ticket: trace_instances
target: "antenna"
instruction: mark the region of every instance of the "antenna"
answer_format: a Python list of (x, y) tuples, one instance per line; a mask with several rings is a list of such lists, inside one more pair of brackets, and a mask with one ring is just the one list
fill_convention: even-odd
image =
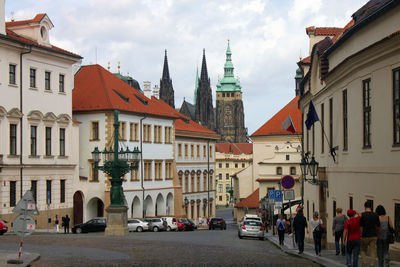
[(118, 72), (120, 75), (120, 61), (118, 61)]
[(108, 61), (108, 65), (107, 68), (109, 72), (110, 70), (110, 61)]
[(97, 46), (95, 46), (95, 64), (97, 64)]
[(14, 11), (12, 11), (10, 12), (11, 16), (11, 22), (15, 21), (14, 20)]

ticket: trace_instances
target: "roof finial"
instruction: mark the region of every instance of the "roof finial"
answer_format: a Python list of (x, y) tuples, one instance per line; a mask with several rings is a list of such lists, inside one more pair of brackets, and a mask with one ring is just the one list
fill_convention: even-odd
[(108, 61), (108, 65), (107, 68), (109, 72), (110, 70), (110, 61)]
[(120, 75), (120, 61), (118, 61), (118, 72)]
[(15, 21), (14, 20), (14, 11), (12, 11), (10, 12), (11, 16), (11, 22)]

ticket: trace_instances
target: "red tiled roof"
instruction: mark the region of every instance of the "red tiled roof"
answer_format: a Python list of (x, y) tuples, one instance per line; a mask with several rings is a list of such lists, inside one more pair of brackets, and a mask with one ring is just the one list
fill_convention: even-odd
[(285, 120), (290, 113), (290, 115), (296, 130), (295, 134), (297, 135), (302, 133), (301, 122), (301, 112), (298, 107), (299, 96), (297, 96), (292, 100), (269, 120), (262, 126), (251, 135), (252, 137), (257, 136), (280, 135), (293, 135), (293, 133), (287, 131), (282, 129), (282, 124)]
[(97, 64), (93, 65), (83, 66), (75, 76), (75, 87), (73, 91), (73, 112), (85, 111), (108, 110), (112, 110), (117, 109), (121, 111), (132, 112), (142, 114), (147, 114), (164, 117), (169, 117), (174, 119), (178, 118), (176, 111), (164, 102), (153, 97), (148, 98), (137, 90), (133, 88), (113, 74)]
[(354, 26), (354, 19), (351, 19), (342, 30), (335, 35), (332, 39), (333, 42), (335, 42), (339, 39), (340, 39), (342, 35), (343, 35), (345, 31), (353, 26)]
[(341, 31), (342, 31), (342, 28), (332, 27), (319, 27), (311, 26), (306, 28), (306, 33), (309, 34), (313, 34), (317, 36), (333, 36), (337, 34)]
[(233, 177), (237, 175), (248, 168), (249, 166), (245, 168), (229, 176)]
[(300, 63), (309, 64), (311, 63), (311, 56), (309, 56), (305, 58), (301, 60), (300, 59)]
[(246, 198), (241, 201), (235, 205), (235, 207), (239, 207), (258, 208), (259, 206), (259, 189), (256, 190)]
[(203, 126), (192, 120), (188, 117), (180, 113), (161, 100), (159, 100), (160, 103), (161, 101), (163, 105), (169, 106), (165, 108), (170, 108), (179, 118), (179, 119), (175, 121), (175, 127), (176, 131), (191, 132), (202, 133), (214, 135), (219, 139), (220, 137), (217, 133)]
[(235, 155), (246, 154), (252, 154), (253, 150), (253, 144), (251, 143), (219, 143), (215, 145), (216, 151), (220, 153), (225, 153), (227, 154), (231, 152)]
[(44, 13), (40, 13), (42, 14), (37, 14), (33, 19), (27, 20), (22, 20), (16, 21), (6, 22), (6, 27), (10, 27), (22, 25), (27, 24), (34, 23), (38, 23), (47, 15)]

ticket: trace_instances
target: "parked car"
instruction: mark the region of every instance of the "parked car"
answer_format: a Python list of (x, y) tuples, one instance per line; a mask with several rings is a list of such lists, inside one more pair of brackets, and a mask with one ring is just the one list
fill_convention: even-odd
[(189, 222), (190, 223), (193, 225), (193, 229), (196, 230), (197, 228), (197, 226), (195, 222), (190, 219), (187, 219)]
[(178, 218), (178, 223), (184, 224), (183, 225), (183, 230), (186, 231), (193, 231), (194, 229), (194, 224), (189, 221), (188, 219), (184, 218), (180, 218), (179, 220)]
[(163, 220), (167, 222), (167, 231), (174, 231), (178, 229), (177, 222), (176, 218), (172, 217), (162, 217)]
[(247, 214), (242, 218), (241, 222), (242, 220), (242, 222), (248, 220), (253, 220), (257, 221), (262, 222), (261, 218), (259, 216), (251, 214)]
[(166, 231), (167, 229), (167, 222), (165, 221), (161, 218), (145, 218), (145, 221), (149, 223), (149, 230), (155, 232), (162, 231)]
[(242, 223), (238, 231), (238, 236), (240, 239), (244, 237), (255, 237), (261, 239), (259, 240), (264, 240), (264, 228), (263, 223), (255, 220), (247, 220), (243, 222)]
[(184, 231), (185, 229), (185, 224), (179, 219), (178, 218), (177, 225), (178, 229), (176, 230), (180, 231)]
[(129, 231), (135, 231), (140, 232), (149, 230), (149, 222), (145, 222), (137, 219), (128, 219), (127, 224), (127, 228), (128, 226)]
[(86, 223), (78, 224), (72, 227), (72, 233), (76, 233), (78, 234), (82, 233), (95, 232), (100, 232), (105, 231), (106, 225), (106, 218), (102, 217), (98, 217), (100, 218), (95, 218), (88, 221)]
[(211, 220), (209, 222), (209, 230), (213, 230), (217, 228), (221, 229), (222, 230), (226, 230), (226, 223), (223, 218), (211, 218)]
[(8, 227), (5, 223), (4, 221), (0, 220), (0, 235), (2, 235), (8, 231)]

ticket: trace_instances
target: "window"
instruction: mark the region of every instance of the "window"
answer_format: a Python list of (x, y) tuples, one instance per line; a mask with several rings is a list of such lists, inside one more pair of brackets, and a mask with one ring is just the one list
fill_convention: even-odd
[(242, 163), (242, 168), (245, 168), (245, 163)]
[(228, 174), (230, 173), (226, 173), (226, 180), (229, 180), (230, 175)]
[(219, 163), (218, 166), (220, 168), (222, 168), (222, 163)]
[(324, 152), (324, 139), (325, 141), (324, 136), (324, 103), (322, 103), (321, 106), (321, 154), (325, 153)]
[(151, 125), (145, 124), (143, 126), (143, 132), (144, 130), (143, 136), (144, 134), (143, 141), (144, 142), (150, 143), (151, 141)]
[[(133, 169), (132, 171), (131, 169), (131, 181), (139, 181), (138, 170)], [(133, 162), (132, 164), (134, 164)]]
[(286, 155), (286, 161), (289, 161), (290, 159), (290, 155)]
[(34, 199), (37, 203), (37, 181), (35, 180), (31, 180), (31, 191)]
[(158, 161), (155, 161), (155, 180), (162, 180), (162, 162)]
[(170, 179), (174, 178), (172, 176), (172, 162), (166, 162), (165, 165), (165, 177), (166, 179)]
[(10, 207), (15, 207), (16, 205), (16, 181), (10, 181)]
[[(223, 184), (218, 184), (218, 191), (219, 193), (223, 193)], [(222, 200), (222, 199), (221, 198), (221, 200)]]
[(152, 175), (151, 171), (152, 163), (151, 161), (144, 161), (144, 180), (148, 181), (151, 180), (152, 180)]
[(30, 137), (30, 155), (32, 156), (36, 156), (37, 154), (37, 126), (31, 126)]
[(94, 182), (98, 182), (99, 180), (98, 178), (99, 170), (98, 170), (94, 168), (95, 166), (96, 165), (92, 162), (90, 163), (91, 167), (91, 180), (89, 181)]
[(207, 190), (207, 174), (205, 173), (203, 173), (203, 186), (204, 190)]
[(165, 127), (165, 143), (169, 143), (168, 144), (172, 143), (172, 127)]
[(30, 87), (32, 88), (36, 88), (36, 69), (31, 68), (30, 71)]
[(16, 65), (12, 64), (9, 64), (9, 84), (15, 85), (16, 83)]
[(60, 135), (59, 139), (60, 138), (59, 142), (60, 148), (60, 156), (65, 156), (65, 128), (60, 128)]
[(120, 121), (119, 124), (119, 140), (126, 140), (126, 122), (124, 122)]
[(292, 175), (296, 175), (296, 167), (290, 167), (290, 174)]
[(209, 146), (209, 157), (212, 158), (213, 156), (212, 146)]
[(52, 181), (50, 180), (46, 180), (46, 202), (48, 205), (51, 204), (52, 196), (51, 197), (52, 187)]
[(45, 73), (45, 90), (51, 90), (50, 81), (50, 77), (51, 73), (47, 71)]
[(348, 126), (347, 107), (347, 90), (345, 90), (342, 92), (343, 106), (343, 115), (342, 113), (343, 119), (343, 150), (346, 151), (348, 150)]
[(228, 193), (226, 196), (226, 201), (229, 201), (230, 197), (230, 195)]
[(371, 114), (370, 93), (370, 79), (368, 79), (363, 81), (363, 147), (366, 148), (371, 148)]
[(336, 215), (336, 200), (333, 200), (333, 217), (337, 216)]
[(137, 141), (139, 140), (138, 135), (139, 137), (139, 133), (138, 129), (139, 127), (138, 123), (130, 123), (130, 141)]
[(222, 180), (222, 173), (220, 173), (219, 176), (219, 180)]
[(211, 171), (208, 175), (209, 176), (208, 183), (209, 187), (209, 190), (213, 190), (213, 179)]
[(60, 203), (65, 203), (65, 184), (66, 180), (64, 179), (62, 180), (60, 180)]
[(195, 176), (194, 178), (194, 173), (192, 173), (191, 176), (191, 192), (195, 192), (195, 185), (194, 180)]
[(207, 157), (206, 145), (203, 145), (203, 157)]
[(154, 125), (154, 143), (161, 143), (162, 141), (161, 130), (162, 126), (156, 125)]
[(236, 162), (235, 164), (235, 168), (238, 168), (238, 164)]
[(193, 159), (194, 155), (194, 146), (195, 145), (191, 144), (191, 156)]
[(64, 83), (65, 75), (61, 74), (59, 76), (59, 92), (65, 92), (64, 85)]
[(45, 127), (45, 150), (46, 156), (51, 156), (51, 127)]
[(393, 140), (394, 145), (400, 145), (400, 68), (398, 69), (393, 70), (393, 122), (393, 128), (394, 142)]
[(226, 165), (226, 168), (229, 168), (229, 163), (224, 164)]
[(200, 158), (200, 145), (198, 145), (196, 146), (197, 158)]
[(230, 186), (231, 185), (227, 184), (225, 186), (225, 192), (227, 192), (227, 194), (230, 190)]
[(182, 157), (182, 145), (180, 144), (178, 144), (178, 156), (181, 157)]
[(222, 201), (222, 196), (219, 196), (219, 201)]
[(17, 155), (17, 124), (10, 124), (10, 155)]
[(349, 198), (349, 209), (353, 209), (353, 198), (351, 195)]
[(329, 100), (329, 134), (330, 150), (333, 146), (333, 100), (331, 97)]
[(92, 121), (91, 124), (91, 140), (99, 140), (99, 122)]
[(277, 167), (276, 170), (276, 174), (278, 175), (282, 175), (282, 167)]
[(187, 157), (188, 157), (188, 144), (185, 144), (184, 147), (184, 156)]
[(197, 174), (196, 180), (197, 192), (201, 191), (200, 190), (200, 176), (201, 178), (200, 174)]

